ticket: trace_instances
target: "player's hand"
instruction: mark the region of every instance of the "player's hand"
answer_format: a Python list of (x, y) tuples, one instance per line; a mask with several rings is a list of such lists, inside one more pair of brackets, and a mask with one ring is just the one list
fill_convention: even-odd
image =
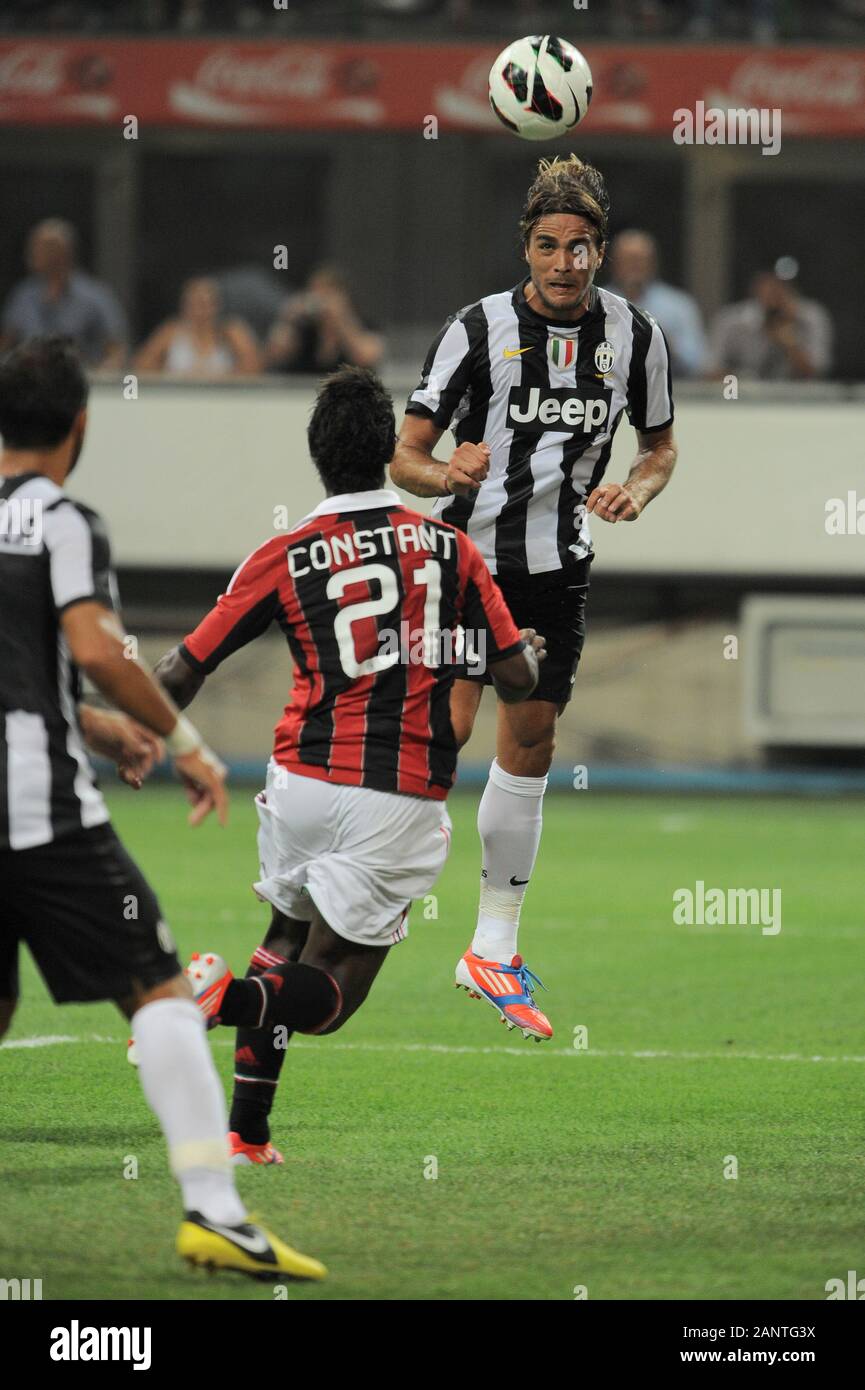
[(155, 766), (166, 755), (163, 741), (153, 732), (121, 712), (98, 710), (88, 707), (81, 707), (80, 714), (85, 741), (91, 749), (115, 762), (121, 779), (137, 791)]
[(546, 640), (544, 636), (537, 634), (535, 630), (531, 628), (519, 629), (519, 635), (534, 652), (539, 663), (546, 659)]
[(595, 488), (586, 502), (586, 510), (603, 520), (612, 523), (622, 520), (633, 521), (638, 518), (642, 510), (642, 506), (629, 491), (626, 484), (608, 483)]
[(470, 497), (475, 495), (488, 474), (491, 450), (487, 444), (462, 443), (454, 452), (449, 461), (445, 474), (445, 485), (448, 491), (454, 495), (462, 497)]
[(128, 727), (124, 732), (124, 744), (122, 752), (116, 760), (120, 778), (133, 789), (139, 790), (155, 765), (163, 760), (165, 753), (164, 743), (156, 734), (126, 716), (118, 715)]
[(204, 744), (192, 752), (175, 757), (175, 766), (184, 785), (187, 798), (193, 808), (188, 817), (190, 826), (198, 826), (214, 808), (220, 825), (226, 826), (228, 818), (228, 795), (224, 785), (228, 769)]

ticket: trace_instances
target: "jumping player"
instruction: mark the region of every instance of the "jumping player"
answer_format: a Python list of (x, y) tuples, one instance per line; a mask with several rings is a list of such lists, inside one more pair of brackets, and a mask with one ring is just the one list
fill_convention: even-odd
[[(161, 1125), (186, 1209), (177, 1242), (178, 1252), (193, 1263), (268, 1276), (323, 1277), (325, 1268), (249, 1222), (233, 1181), (226, 1136), (225, 1101), (188, 983), (180, 969), (172, 936), (150, 886), (118, 840), (83, 746), (116, 759), (125, 780), (138, 787), (166, 745), (194, 803), (193, 825), (215, 808), (221, 824), (226, 820), (225, 770), (146, 670), (129, 655), (114, 611), (116, 590), (105, 529), (98, 514), (66, 497), (63, 488), (80, 455), (85, 433), (87, 384), (78, 358), (68, 339), (29, 339), (0, 362), (0, 637), (0, 1036), (6, 1033), (18, 1000), (18, 945), (26, 943), (56, 1002), (113, 1000), (132, 1024), (144, 1092)], [(79, 671), (84, 672), (122, 715), (81, 705)]]
[[(607, 245), (609, 201), (601, 173), (572, 154), (567, 160), (541, 161), (519, 224), (528, 276), (512, 289), (484, 297), (450, 317), (429, 351), (418, 388), (411, 394), (391, 470), (393, 482), (419, 497), (436, 497), (433, 513), (473, 538), (496, 578), (515, 620), (545, 633), (548, 655), (532, 698), (517, 706), (498, 705), (497, 750), (477, 815), (482, 854), (479, 910), (472, 944), (456, 967), (456, 979), (509, 1015), (510, 1010), (488, 983), (510, 977), (516, 991), (523, 960), (516, 953), (521, 904), (535, 864), (541, 834), (542, 802), (552, 758), (557, 720), (570, 698), (584, 638), (584, 614), (592, 553), (587, 513), (608, 522), (633, 521), (668, 481), (676, 459), (668, 350), (662, 331), (653, 318), (593, 283)], [(452, 720), (459, 747), (468, 741), (487, 677), (464, 667), (453, 689)], [(638, 452), (625, 484), (602, 482), (623, 410), (636, 432)], [(447, 462), (432, 456), (444, 430), (452, 429), (458, 445)], [(532, 1004), (533, 1035), (552, 1037), (550, 1021)]]
[[(532, 695), (544, 639), (517, 629), (473, 541), (446, 524), (407, 509), (383, 483), (396, 438), (392, 400), (371, 372), (351, 366), (328, 378), (318, 396), (308, 431), (309, 449), (328, 497), (288, 533), (271, 538), (242, 563), (218, 603), (184, 642), (160, 661), (155, 672), (182, 708), (229, 655), (276, 624), (284, 635), (295, 663), (295, 688), (277, 728), (264, 791), (258, 795), (260, 876), (254, 890), (273, 907), (272, 927), (252, 958), (246, 980), (234, 980), (220, 956), (198, 954), (188, 969), (198, 1003), (211, 1020), (238, 1027), (231, 1141), (238, 1162), (281, 1162), (269, 1136), (269, 1114), (285, 1050), (285, 1019), (279, 1013), (287, 990), (304, 970), (311, 986), (327, 979), (332, 988), (326, 1019), (303, 1021), (306, 1032), (334, 1033), (363, 1003), (391, 945), (404, 939), (410, 903), (430, 890), (445, 863), (452, 831), (444, 801), (454, 780), (457, 750), (450, 719), (450, 695), (455, 668), (448, 649), (455, 628), (461, 624), (473, 649), (483, 653), (500, 699), (510, 705)], [(530, 998), (526, 974), (506, 990), (515, 1001)]]

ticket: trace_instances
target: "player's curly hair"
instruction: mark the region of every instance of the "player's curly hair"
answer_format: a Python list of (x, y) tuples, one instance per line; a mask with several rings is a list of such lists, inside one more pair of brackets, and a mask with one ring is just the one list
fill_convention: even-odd
[(319, 389), (307, 431), (310, 454), (327, 491), (332, 494), (373, 489), (383, 486), (385, 468), (393, 456), (395, 445), (395, 419), (392, 399), (375, 373), (359, 366), (345, 366), (326, 378)]
[(564, 213), (585, 217), (595, 229), (599, 245), (607, 241), (610, 202), (603, 176), (598, 169), (573, 153), (566, 158), (540, 159), (536, 176), (528, 191), (519, 226), (523, 247), (527, 246), (533, 226), (542, 216)]

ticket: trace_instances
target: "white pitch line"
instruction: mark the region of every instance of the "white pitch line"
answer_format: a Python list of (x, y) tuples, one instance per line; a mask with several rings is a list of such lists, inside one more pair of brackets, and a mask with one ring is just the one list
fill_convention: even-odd
[[(419, 1043), (330, 1042), (324, 1044), (328, 1049), (376, 1053), (424, 1053), (455, 1055), (580, 1058), (692, 1061), (727, 1060), (797, 1063), (865, 1064), (865, 1055), (809, 1055), (793, 1053), (778, 1054), (726, 1051), (702, 1052), (663, 1050), (587, 1049), (532, 1047), (527, 1042), (523, 1047), (500, 1046), (485, 1047)], [(126, 1039), (95, 1035), (74, 1036), (66, 1035), (48, 1035), (12, 1040), (0, 1044), (0, 1049), (34, 1048), (77, 1043), (111, 1044), (119, 1049), (124, 1047)], [(293, 1040), (292, 1049), (312, 1050), (323, 1045)], [(219, 1047), (234, 1046), (233, 1039), (213, 1039), (213, 1045)]]

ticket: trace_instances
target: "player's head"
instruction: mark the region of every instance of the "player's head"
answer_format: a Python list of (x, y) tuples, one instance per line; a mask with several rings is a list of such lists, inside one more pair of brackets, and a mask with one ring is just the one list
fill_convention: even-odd
[(318, 392), (308, 428), (308, 442), (311, 455), (328, 495), (382, 488), (385, 480), (385, 469), (393, 455), (395, 444), (395, 417), (391, 398), (377, 376), (366, 368), (347, 366), (327, 377)]
[(78, 353), (71, 339), (57, 336), (27, 339), (0, 359), (0, 430), (5, 452), (14, 451), (57, 456), (62, 477), (71, 472), (81, 452), (86, 425), (86, 405), (89, 387)]
[(537, 174), (528, 192), (520, 223), (524, 255), (537, 296), (548, 312), (564, 317), (580, 308), (604, 257), (608, 234), (609, 200), (603, 177), (596, 168), (572, 154), (566, 159), (540, 160)]

